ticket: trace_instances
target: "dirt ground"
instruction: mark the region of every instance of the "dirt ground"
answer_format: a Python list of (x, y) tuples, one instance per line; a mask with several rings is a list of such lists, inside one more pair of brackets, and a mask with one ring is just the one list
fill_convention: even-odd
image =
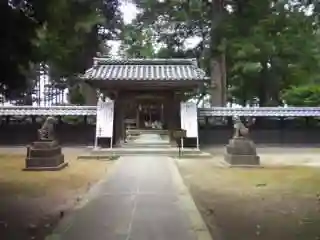
[(105, 176), (112, 166), (112, 162), (90, 160), (76, 160), (76, 156), (75, 152), (65, 154), (65, 158), (69, 163), (69, 167), (57, 172), (30, 172), (22, 171), (24, 164), (24, 155), (19, 152), (15, 155), (10, 152), (5, 153), (1, 151), (0, 156), (0, 239), (5, 240), (44, 239), (47, 234), (51, 232), (58, 221), (62, 218), (79, 202), (92, 185)]
[[(277, 147), (261, 146), (257, 146), (257, 152), (260, 157), (260, 161), (262, 165), (267, 166), (280, 166), (278, 165), (287, 166), (316, 166), (320, 167), (320, 148), (313, 147), (309, 146), (305, 146), (297, 145), (298, 146), (284, 147), (279, 146)], [(223, 156), (225, 152), (225, 147), (207, 147), (202, 149), (203, 151), (212, 154), (213, 158), (219, 159), (223, 161)]]
[(271, 240), (311, 240), (320, 239), (320, 168), (284, 166), (280, 167), (272, 166), (261, 168), (227, 168), (219, 167), (211, 160), (197, 159), (177, 160), (178, 167), (202, 215), (215, 239), (232, 240)]

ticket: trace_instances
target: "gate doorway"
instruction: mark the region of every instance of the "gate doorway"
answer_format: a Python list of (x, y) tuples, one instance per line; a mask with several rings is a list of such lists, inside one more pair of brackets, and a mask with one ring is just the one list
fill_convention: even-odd
[(142, 103), (138, 105), (138, 110), (139, 126), (137, 127), (144, 129), (163, 129), (163, 105), (160, 103)]

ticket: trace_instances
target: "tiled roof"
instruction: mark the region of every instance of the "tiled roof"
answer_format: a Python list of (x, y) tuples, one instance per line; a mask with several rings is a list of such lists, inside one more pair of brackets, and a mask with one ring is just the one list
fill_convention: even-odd
[(0, 116), (8, 116), (12, 115), (21, 116), (31, 115), (38, 116), (54, 116), (73, 115), (71, 116), (80, 115), (84, 116), (89, 115), (96, 115), (97, 106), (82, 106), (68, 105), (66, 106), (0, 106)]
[(243, 107), (239, 108), (217, 107), (213, 107), (211, 108), (199, 108), (199, 115), (203, 117), (208, 116), (253, 116), (257, 117), (261, 116), (261, 117), (265, 116), (282, 117), (295, 117), (320, 116), (320, 107)]
[[(257, 116), (288, 117), (309, 117), (307, 116), (320, 117), (320, 107), (247, 107), (239, 108), (217, 107), (211, 108), (198, 108), (199, 117), (218, 116), (252, 116), (259, 117)], [(70, 105), (68, 106), (54, 106), (46, 107), (24, 106), (0, 106), (0, 116), (21, 115), (19, 116), (34, 115), (52, 116), (71, 115), (97, 115), (97, 106), (78, 106)]]
[(103, 80), (173, 80), (203, 80), (207, 79), (205, 72), (197, 66), (195, 59), (139, 59), (117, 60), (105, 58), (95, 58), (95, 64), (91, 69), (87, 70), (83, 77), (84, 79)]

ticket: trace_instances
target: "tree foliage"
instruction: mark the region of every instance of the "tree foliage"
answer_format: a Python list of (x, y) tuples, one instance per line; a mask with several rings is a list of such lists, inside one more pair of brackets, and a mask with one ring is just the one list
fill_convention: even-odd
[(121, 40), (122, 38), (122, 43), (119, 50), (120, 50), (119, 54), (124, 57), (135, 58), (151, 58), (155, 57), (156, 53), (156, 49), (154, 47), (154, 42), (152, 38), (153, 34), (152, 35), (151, 29), (145, 28), (141, 28), (141, 26), (131, 25), (127, 25), (122, 33)]
[(311, 84), (313, 85), (308, 85), (293, 87), (292, 87), (284, 92), (283, 97), (285, 101), (288, 105), (297, 106), (306, 106), (313, 107), (320, 106), (320, 85), (318, 84)]
[[(3, 22), (0, 26), (1, 35), (0, 54), (0, 65), (2, 70), (1, 73), (0, 89), (2, 92), (9, 89), (17, 89), (17, 90), (26, 88), (27, 84), (26, 78), (25, 76), (29, 69), (32, 61), (39, 61), (38, 57), (34, 54), (34, 50), (32, 41), (36, 36), (35, 29), (39, 26), (38, 23), (28, 17), (22, 9), (10, 7), (6, 1), (0, 1), (0, 15), (2, 16)], [(21, 26), (19, 30), (17, 30), (17, 26)]]
[[(299, 105), (317, 104), (309, 100), (292, 100), (307, 95), (314, 99), (318, 93), (315, 89), (320, 79), (319, 71), (320, 63), (320, 42), (319, 29), (320, 3), (314, 0), (283, 1), (273, 0), (258, 1), (254, 0), (191, 0), (185, 1), (153, 0), (132, 0), (140, 11), (137, 18), (130, 24), (123, 28), (121, 16), (119, 9), (120, 0), (9, 0), (0, 2), (0, 12), (4, 22), (1, 26), (2, 33), (0, 62), (4, 72), (0, 81), (0, 91), (11, 94), (29, 89), (34, 85), (33, 76), (40, 64), (49, 66), (49, 74), (56, 84), (77, 89), (73, 77), (91, 66), (93, 57), (100, 53), (107, 54), (108, 50), (105, 45), (106, 40), (121, 40), (120, 55), (127, 57), (145, 58), (156, 57), (166, 58), (189, 57), (196, 58), (200, 66), (215, 79), (214, 73), (219, 77), (226, 76), (229, 100), (244, 105), (248, 104), (271, 105), (282, 105), (284, 99), (288, 104)], [(224, 66), (219, 74), (213, 71), (212, 64), (213, 60)], [(212, 89), (208, 86), (206, 90), (208, 94)], [(193, 42), (192, 46), (187, 44)]]
[[(156, 39), (160, 47), (157, 56), (166, 57), (196, 57), (201, 67), (205, 69), (208, 75), (214, 74), (211, 68), (211, 63), (213, 59), (223, 60), (218, 56), (224, 56), (226, 60), (226, 68), (227, 84), (230, 100), (243, 105), (248, 104), (258, 104), (262, 106), (283, 104), (283, 97), (280, 93), (285, 91), (293, 86), (299, 86), (315, 82), (319, 75), (318, 71), (320, 62), (319, 25), (319, 14), (320, 4), (316, 1), (276, 1), (272, 0), (262, 1), (249, 0), (245, 1), (226, 0), (222, 1), (215, 0), (211, 1), (162, 1), (143, 0), (135, 2), (141, 11), (136, 21), (132, 23), (131, 28), (146, 29), (154, 34), (152, 39)], [(190, 48), (186, 48), (184, 44), (193, 38), (198, 40), (198, 44)], [(142, 51), (143, 44), (136, 52)]]
[(122, 24), (121, 14), (119, 10), (120, 2), (116, 0), (31, 0), (7, 0), (0, 3), (0, 12), (4, 22), (7, 23), (1, 25), (3, 37), (2, 38), (0, 62), (6, 71), (1, 80), (1, 91), (10, 94), (13, 92), (20, 92), (28, 87), (28, 78), (27, 76), (34, 65), (46, 63), (49, 66), (51, 78), (57, 82), (64, 81), (70, 77), (82, 72), (92, 64), (92, 59), (100, 50), (101, 42), (112, 39), (117, 38), (118, 30)]

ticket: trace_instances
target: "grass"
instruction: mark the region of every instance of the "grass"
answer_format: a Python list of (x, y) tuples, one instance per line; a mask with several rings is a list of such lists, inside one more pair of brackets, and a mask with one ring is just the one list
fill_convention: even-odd
[(231, 186), (232, 190), (234, 184), (243, 191), (252, 191), (258, 186), (264, 186), (269, 191), (285, 191), (294, 194), (304, 194), (313, 193), (316, 191), (320, 191), (320, 169), (316, 168), (304, 167), (270, 167), (268, 168), (246, 168), (214, 169), (214, 175), (209, 173), (209, 177), (215, 181), (218, 181), (222, 186), (227, 188)]
[(106, 171), (110, 165), (110, 163), (99, 161), (84, 161), (76, 160), (74, 156), (66, 156), (69, 163), (68, 167), (60, 171), (44, 172), (34, 172), (22, 171), (25, 163), (23, 155), (4, 155), (0, 155), (0, 193), (28, 196), (40, 196), (54, 192), (59, 191), (76, 190), (93, 183), (106, 174)]
[[(38, 172), (24, 171), (25, 161), (23, 155), (1, 154), (0, 159), (0, 239), (44, 239), (45, 236), (50, 233), (61, 217), (61, 213), (68, 212), (80, 201), (82, 197), (94, 183), (105, 177), (112, 166), (113, 161), (105, 161), (93, 160), (89, 161), (83, 160), (76, 160), (76, 155), (65, 155), (65, 159), (69, 162), (69, 166), (59, 171)], [(37, 226), (30, 237), (29, 224)], [(6, 228), (1, 227), (5, 222)]]
[(218, 182), (220, 187), (226, 189), (242, 188), (241, 190), (250, 190), (254, 189), (259, 185), (264, 185), (269, 190), (285, 190), (296, 194), (320, 191), (320, 168), (287, 166), (276, 166), (260, 168), (218, 168), (205, 159), (196, 161), (186, 160), (179, 163), (180, 169), (184, 171), (185, 178), (192, 177), (200, 173), (202, 181)]
[[(320, 168), (300, 167), (243, 168), (216, 168), (210, 160), (186, 160), (178, 162), (179, 169), (197, 205), (213, 236), (219, 236), (227, 240), (255, 239), (264, 240), (272, 239), (276, 240), (297, 239), (320, 239)], [(219, 231), (216, 230), (218, 226)]]

